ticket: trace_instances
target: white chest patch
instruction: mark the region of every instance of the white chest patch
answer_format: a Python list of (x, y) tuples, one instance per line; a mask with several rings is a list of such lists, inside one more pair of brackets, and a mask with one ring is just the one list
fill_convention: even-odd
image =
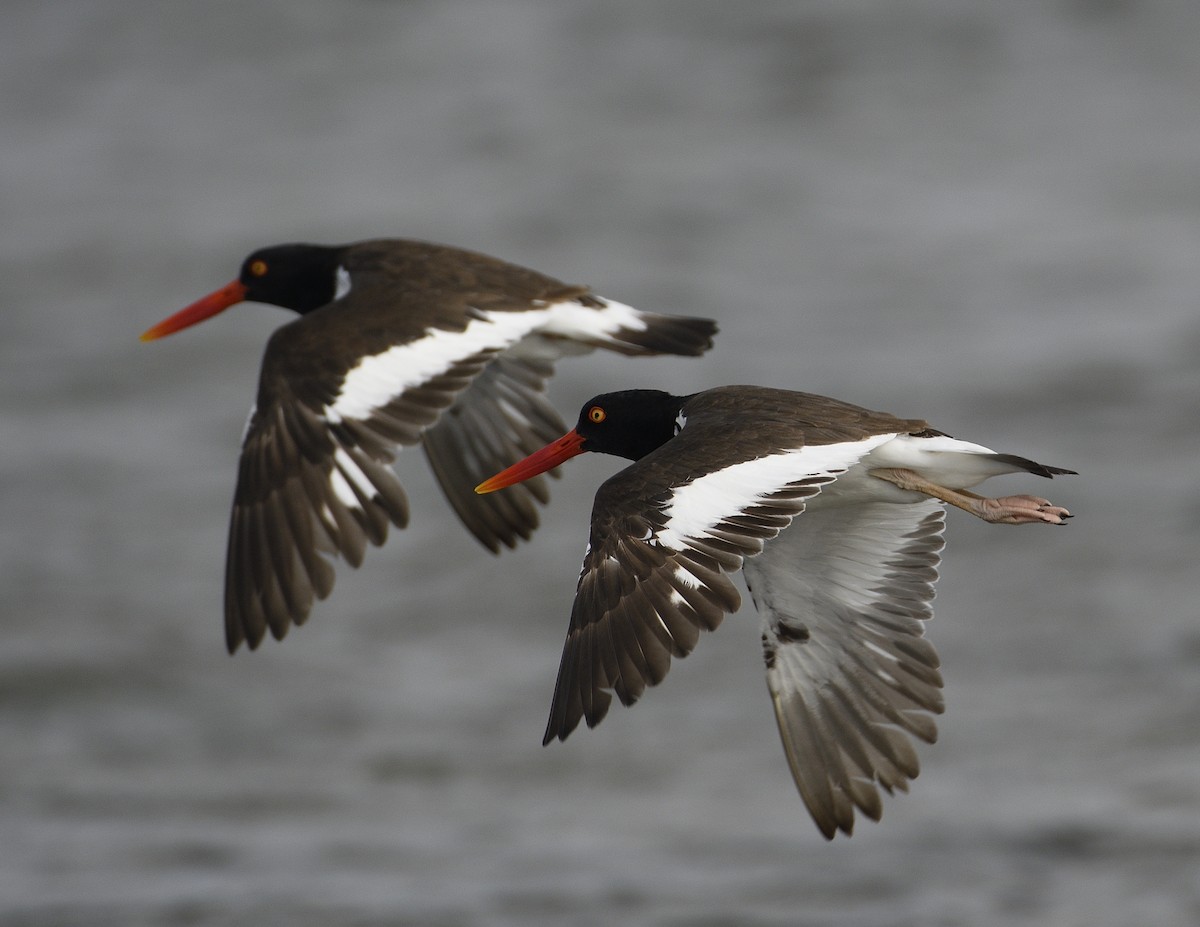
[(682, 409), (678, 412), (674, 422), (674, 429), (673, 434), (677, 436), (686, 425), (687, 419)]
[(351, 289), (351, 279), (348, 271), (344, 266), (338, 265), (335, 276), (335, 289), (334, 300), (340, 299), (347, 295)]

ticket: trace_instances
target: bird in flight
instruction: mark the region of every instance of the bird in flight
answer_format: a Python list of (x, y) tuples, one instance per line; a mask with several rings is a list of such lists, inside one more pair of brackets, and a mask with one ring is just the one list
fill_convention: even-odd
[(930, 619), (947, 503), (991, 523), (1063, 525), (1071, 513), (1035, 495), (986, 498), (969, 489), (994, 475), (1023, 472), (1046, 478), (1073, 472), (949, 437), (922, 420), (898, 418), (818, 395), (752, 386), (725, 386), (681, 397), (646, 389), (601, 394), (584, 404), (575, 429), (475, 488), (481, 495), (519, 484), (589, 450), (634, 461), (599, 487), (544, 740), (565, 739), (583, 719), (592, 728), (606, 716), (613, 694), (627, 706), (666, 676), (672, 658), (690, 654), (702, 631), (714, 630), (741, 602), (730, 575), (741, 570), (761, 618), (761, 641), (767, 681), (787, 761), (806, 807), (825, 838), (852, 833), (856, 810), (876, 821), (882, 813), (881, 792), (903, 791), (920, 770), (912, 739), (933, 743), (937, 734), (933, 716), (943, 711), (939, 658), (923, 632)]
[(533, 481), (522, 494), (488, 499), (470, 491), (482, 478), (565, 430), (565, 425), (543, 394), (558, 359), (599, 349), (626, 355), (702, 355), (711, 345), (717, 326), (710, 320), (648, 313), (522, 267), (470, 251), (412, 240), (381, 239), (334, 246), (292, 244), (263, 248), (246, 258), (235, 280), (147, 330), (141, 337), (150, 341), (186, 328), (245, 300), (273, 304), (300, 314), (272, 334), (265, 349), (256, 399), (244, 435), (229, 530), (225, 590), (225, 640), (231, 654), (244, 642), (253, 650), (269, 631), (277, 640), (306, 620), (315, 599), (328, 597), (335, 579), (331, 559), (339, 555), (357, 568), (368, 544), (382, 545), (390, 524), (402, 529), (408, 521), (408, 501), (391, 465), (398, 447), (420, 444), (451, 506), (470, 532), (493, 553), (529, 537), (539, 521), (535, 504), (549, 499), (544, 481)]

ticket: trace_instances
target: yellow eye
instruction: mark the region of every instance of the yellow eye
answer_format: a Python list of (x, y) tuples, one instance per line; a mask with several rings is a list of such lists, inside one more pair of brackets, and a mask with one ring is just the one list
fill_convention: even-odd
[(251, 275), (258, 277), (264, 277), (268, 271), (268, 266), (266, 262), (260, 259), (252, 262), (248, 268)]
[(606, 418), (606, 412), (601, 406), (593, 406), (588, 411), (587, 416), (590, 421), (597, 424), (602, 423)]

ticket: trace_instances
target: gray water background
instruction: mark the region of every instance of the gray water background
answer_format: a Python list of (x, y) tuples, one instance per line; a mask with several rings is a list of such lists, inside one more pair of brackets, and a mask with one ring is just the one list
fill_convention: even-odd
[[(1200, 5), (1182, 0), (695, 2), (309, 2), (183, 4), (66, 1), (7, 3), (0, 15), (0, 492), (0, 925), (1088, 925), (1200, 924), (1200, 513), (1196, 433), (1200, 397)], [(932, 636), (943, 658), (948, 708), (911, 793), (885, 802), (884, 820), (828, 845), (809, 822), (785, 767), (765, 690), (752, 611), (732, 617), (638, 705), (547, 749), (539, 746), (595, 488), (618, 462), (586, 457), (568, 466), (534, 543), (493, 559), (459, 528), (417, 453), (398, 465), (413, 499), (413, 525), (350, 572), (303, 629), (254, 653), (224, 654), (219, 613), (228, 500), (262, 346), (284, 313), (252, 304), (162, 343), (138, 344), (143, 328), (228, 280), (251, 248), (287, 240), (341, 241), (380, 235), (415, 236), (493, 252), (644, 308), (719, 318), (721, 338), (704, 361), (591, 358), (563, 363), (550, 393), (568, 420), (593, 392), (636, 384), (685, 391), (736, 381), (805, 389), (928, 420), (955, 435), (1082, 472), (1052, 484), (1006, 477), (996, 491), (1041, 491), (1079, 515), (1067, 529), (990, 527), (953, 511)]]

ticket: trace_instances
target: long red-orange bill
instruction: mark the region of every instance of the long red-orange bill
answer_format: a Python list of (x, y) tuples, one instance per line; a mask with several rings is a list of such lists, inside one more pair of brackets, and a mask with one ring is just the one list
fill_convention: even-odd
[(516, 484), (558, 466), (567, 460), (584, 452), (583, 443), (585, 439), (573, 430), (562, 437), (480, 484), (474, 489), (477, 494), (484, 494)]
[(217, 314), (235, 304), (244, 301), (246, 297), (246, 286), (236, 280), (197, 301), (146, 330), (139, 338), (143, 341), (151, 341), (184, 329)]

